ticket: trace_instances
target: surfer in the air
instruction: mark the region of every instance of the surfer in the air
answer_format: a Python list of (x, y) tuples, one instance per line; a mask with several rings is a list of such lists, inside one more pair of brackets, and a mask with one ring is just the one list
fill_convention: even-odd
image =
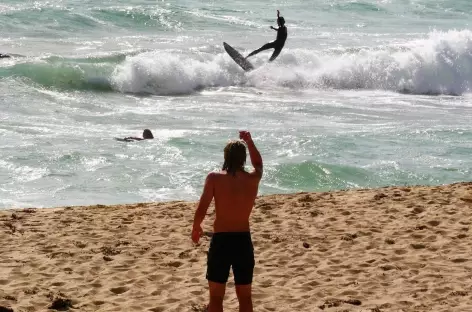
[(272, 26), (269, 27), (277, 32), (277, 36), (275, 41), (268, 43), (264, 45), (260, 48), (250, 53), (246, 58), (246, 59), (262, 51), (269, 49), (274, 49), (273, 53), (269, 60), (270, 61), (275, 60), (280, 53), (284, 45), (287, 38), (287, 29), (285, 26), (285, 20), (280, 14), (279, 10), (277, 10), (277, 23), (279, 27), (277, 29)]

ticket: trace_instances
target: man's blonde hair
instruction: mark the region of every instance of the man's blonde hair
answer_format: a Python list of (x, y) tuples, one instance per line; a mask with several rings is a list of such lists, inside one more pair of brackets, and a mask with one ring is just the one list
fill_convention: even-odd
[(239, 140), (229, 141), (224, 150), (224, 163), (222, 169), (233, 175), (235, 175), (238, 170), (244, 171), (244, 167), (246, 160), (247, 155), (246, 152), (246, 147), (244, 143)]

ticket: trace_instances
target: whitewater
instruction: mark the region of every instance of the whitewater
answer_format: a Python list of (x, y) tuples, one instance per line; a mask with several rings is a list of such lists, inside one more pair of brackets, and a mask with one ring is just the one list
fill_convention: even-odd
[[(14, 56), (0, 61), (0, 208), (19, 207), (43, 207), (170, 200), (197, 200), (207, 173), (221, 167), (223, 146), (242, 129), (250, 130), (264, 158), (266, 168), (259, 193), (266, 194), (402, 185), (451, 183), (472, 179), (472, 32), (470, 25), (472, 6), (468, 1), (427, 0), (379, 1), (349, 1), (345, 0), (208, 2), (204, 1), (80, 1), (76, 0), (21, 2), (9, 0), (0, 4), (0, 52)], [(256, 69), (247, 74), (224, 52), (223, 40), (245, 54), (276, 38), (271, 26), (279, 8), (287, 23), (289, 39), (276, 62), (268, 63), (271, 50), (250, 58)], [(146, 127), (152, 130), (155, 140), (127, 143), (115, 141), (114, 137), (139, 136)]]

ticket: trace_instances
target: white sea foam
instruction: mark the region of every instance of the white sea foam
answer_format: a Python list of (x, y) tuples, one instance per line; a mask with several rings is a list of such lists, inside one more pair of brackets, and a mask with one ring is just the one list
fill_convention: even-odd
[(236, 64), (229, 65), (229, 61), (221, 55), (216, 56), (211, 59), (199, 59), (167, 53), (148, 52), (135, 56), (128, 57), (126, 61), (117, 67), (112, 77), (112, 83), (115, 88), (121, 92), (138, 93), (147, 93), (163, 95), (170, 95), (187, 94), (199, 89), (216, 86), (229, 86), (237, 84), (244, 79), (243, 73), (238, 69)]
[(370, 89), (385, 90), (418, 94), (442, 94), (459, 95), (469, 92), (472, 86), (472, 32), (467, 30), (461, 31), (437, 32), (430, 33), (427, 39), (411, 41), (402, 46), (390, 46), (373, 49), (348, 49), (344, 52), (317, 51), (302, 49), (285, 49), (274, 63), (265, 63), (267, 55), (261, 54), (251, 60), (260, 67), (246, 75), (226, 54), (207, 57), (150, 52), (128, 57), (125, 62), (117, 66), (112, 78), (115, 89), (122, 92), (139, 93), (148, 93), (161, 95), (178, 94), (186, 94), (209, 87), (233, 86), (242, 84), (264, 88), (282, 87), (300, 89), (332, 88), (337, 89)]

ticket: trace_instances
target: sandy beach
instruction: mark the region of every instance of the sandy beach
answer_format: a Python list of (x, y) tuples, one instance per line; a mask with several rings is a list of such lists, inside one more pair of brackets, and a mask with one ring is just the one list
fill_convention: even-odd
[[(458, 183), (450, 185), (427, 187), (420, 186), (263, 196), (257, 198), (251, 222), (256, 256), (255, 280), (253, 286), (255, 311), (472, 311), (472, 242), (470, 235), (472, 216), (472, 183)], [(142, 203), (129, 205), (70, 207), (0, 211), (0, 307), (0, 311), (48, 311), (52, 308), (78, 311), (201, 311), (207, 302), (206, 257), (214, 214), (212, 206), (204, 223), (205, 236), (197, 247), (189, 240), (195, 202), (178, 202)], [(225, 301), (226, 311), (237, 311), (237, 302), (231, 276)]]

